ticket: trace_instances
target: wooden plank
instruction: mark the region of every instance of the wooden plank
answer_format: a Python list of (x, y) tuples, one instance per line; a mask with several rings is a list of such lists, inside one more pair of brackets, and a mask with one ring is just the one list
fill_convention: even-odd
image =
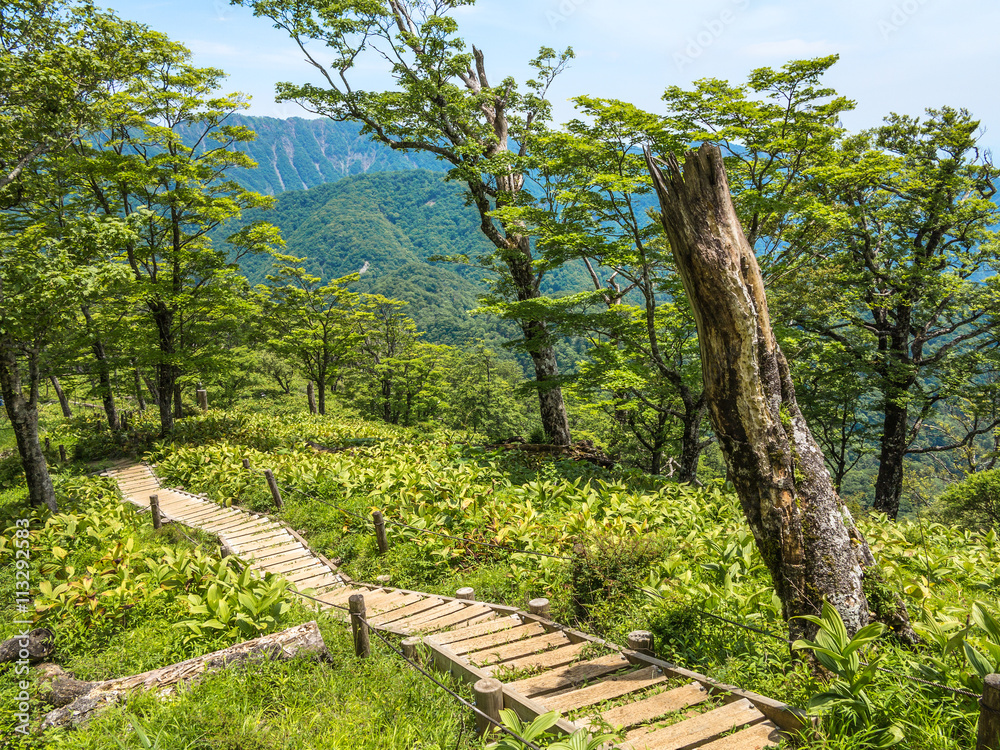
[(266, 547), (260, 550), (245, 551), (233, 550), (241, 555), (257, 561), (265, 561), (269, 558), (294, 552), (300, 554), (307, 554), (309, 550), (305, 550), (299, 543), (292, 543), (281, 546), (273, 547)]
[(460, 655), (501, 645), (507, 643), (542, 634), (547, 631), (539, 623), (529, 623), (489, 634), (457, 642), (450, 645), (451, 650)]
[(252, 535), (234, 539), (227, 532), (222, 532), (225, 536), (227, 541), (232, 549), (243, 548), (262, 545), (266, 543), (272, 543), (279, 538), (291, 542), (295, 542), (283, 529), (262, 530)]
[(473, 604), (464, 607), (449, 615), (425, 623), (426, 627), (430, 632), (434, 632), (484, 616), (484, 615), (495, 616), (495, 614), (487, 607), (480, 605)]
[(438, 643), (444, 645), (454, 643), (471, 638), (496, 632), (500, 630), (511, 628), (521, 624), (521, 620), (515, 616), (500, 617), (497, 619), (441, 633), (436, 633), (431, 637)]
[(699, 683), (691, 683), (604, 712), (581, 723), (594, 726), (606, 725), (611, 727), (628, 729), (638, 725), (650, 722), (668, 713), (690, 707), (706, 701), (710, 695), (709, 691)]
[(626, 649), (621, 652), (633, 663), (659, 666), (669, 675), (695, 680), (714, 693), (728, 694), (748, 700), (771, 721), (787, 732), (795, 732), (815, 724), (817, 717), (808, 717), (803, 711), (776, 700), (715, 680), (704, 675), (650, 656)]
[(532, 654), (519, 658), (483, 667), (483, 671), (494, 678), (498, 674), (503, 674), (505, 670), (518, 670), (536, 666), (540, 671), (559, 667), (570, 663), (579, 657), (588, 644), (584, 643), (571, 643), (542, 653)]
[(256, 563), (253, 567), (284, 576), (321, 563), (318, 559), (310, 555), (304, 555), (300, 556), (294, 556), (285, 561), (281, 562), (277, 561), (269, 563), (265, 566), (258, 566)]
[(294, 583), (294, 586), (300, 591), (312, 590), (309, 594), (314, 597), (316, 589), (330, 585), (340, 583), (339, 579), (337, 574), (331, 571), (327, 571), (326, 575), (320, 576), (316, 576), (307, 580)]
[(268, 571), (282, 576), (291, 583), (299, 584), (300, 582), (304, 582), (308, 579), (316, 578), (322, 576), (327, 576), (334, 575), (332, 571), (321, 565), (316, 560), (313, 565), (299, 570), (292, 573), (280, 573), (267, 567)]
[(264, 563), (253, 562), (248, 566), (257, 569), (263, 569), (272, 570), (272, 567), (280, 568), (281, 565), (295, 563), (300, 563), (303, 561), (311, 561), (317, 559), (305, 552), (292, 552), (284, 555), (270, 559)]
[(595, 684), (566, 693), (541, 699), (542, 702), (552, 710), (556, 710), (562, 713), (595, 705), (604, 701), (614, 699), (650, 687), (667, 679), (660, 669), (654, 667), (646, 667), (627, 673), (608, 677)]
[(420, 595), (407, 593), (399, 591), (394, 591), (392, 597), (381, 602), (369, 610), (370, 615), (388, 614), (393, 611), (410, 605), (423, 599)]
[(251, 541), (241, 544), (231, 544), (232, 550), (246, 554), (259, 553), (266, 550), (272, 549), (282, 544), (284, 544), (290, 548), (302, 549), (301, 545), (293, 540), (288, 535), (279, 535), (278, 537), (266, 539), (259, 542)]
[[(628, 661), (618, 653), (609, 655), (555, 669), (540, 675), (509, 683), (508, 687), (512, 690), (528, 697), (534, 697), (575, 685), (587, 680), (594, 679), (629, 666)], [(544, 703), (544, 698), (539, 701)]]
[(348, 586), (341, 590), (327, 594), (321, 594), (316, 597), (328, 604), (337, 605), (343, 603), (346, 605), (348, 598), (355, 593), (362, 593), (364, 591), (352, 586)]
[(418, 613), (440, 605), (444, 601), (436, 597), (428, 596), (408, 606), (377, 617), (369, 621), (374, 625), (387, 625), (404, 618), (410, 615)]
[(214, 533), (225, 533), (227, 536), (257, 529), (270, 528), (271, 524), (247, 518), (242, 516), (236, 517), (235, 516), (217, 521), (203, 523), (203, 528)]
[(251, 521), (245, 521), (242, 528), (237, 527), (226, 529), (218, 529), (224, 532), (229, 539), (240, 540), (244, 540), (253, 536), (265, 533), (287, 532), (281, 525), (273, 522)]
[(462, 602), (454, 601), (452, 602), (443, 602), (437, 607), (393, 622), (393, 626), (400, 630), (415, 632), (424, 628), (426, 623), (441, 617), (455, 613), (465, 608)]
[[(434, 643), (431, 638), (423, 640), (432, 653), (435, 666), (441, 671), (445, 671), (468, 682), (475, 682), (487, 676), (482, 670), (466, 662), (445, 645)], [(514, 692), (505, 685), (504, 690), (504, 707), (515, 711), (522, 720), (529, 721), (545, 713), (547, 709), (536, 701)], [(566, 734), (571, 734), (577, 729), (576, 725), (560, 718), (554, 727)]]
[(779, 728), (770, 721), (765, 721), (733, 734), (720, 738), (705, 745), (700, 746), (698, 750), (760, 750), (764, 748), (777, 747), (783, 736)]
[(478, 666), (484, 666), (531, 655), (538, 655), (547, 650), (561, 646), (569, 645), (571, 642), (566, 635), (558, 631), (554, 631), (525, 639), (477, 651), (468, 655), (469, 661)]
[(647, 726), (626, 733), (626, 741), (621, 747), (632, 750), (678, 750), (696, 742), (703, 743), (733, 729), (763, 721), (765, 717), (746, 698), (668, 726), (651, 731)]

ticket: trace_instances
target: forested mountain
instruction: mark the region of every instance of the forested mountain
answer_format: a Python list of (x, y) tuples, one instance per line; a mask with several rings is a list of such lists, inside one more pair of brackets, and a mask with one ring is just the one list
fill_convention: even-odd
[[(486, 291), (485, 270), (473, 265), (430, 262), (434, 255), (467, 255), (471, 260), (493, 249), (480, 232), (477, 212), (466, 205), (461, 185), (446, 181), (440, 172), (416, 169), (353, 176), (304, 191), (291, 191), (280, 195), (274, 210), (247, 212), (240, 224), (263, 218), (280, 228), (288, 254), (304, 259), (307, 270), (327, 280), (362, 271), (360, 289), (409, 302), (406, 312), (427, 335), (428, 340), (443, 343), (458, 343), (477, 338), (492, 340), (518, 336), (515, 328), (490, 318), (469, 316), (467, 312), (477, 306), (477, 297)], [(583, 289), (590, 283), (581, 264), (568, 264), (545, 278), (545, 289), (552, 294)], [(242, 259), (240, 268), (252, 283), (263, 283), (271, 269), (271, 258), (260, 256)]]
[[(419, 168), (441, 170), (444, 166), (431, 156), (421, 153), (402, 153), (374, 143), (360, 134), (358, 124), (334, 122), (326, 118), (306, 119), (296, 117), (282, 119), (231, 114), (225, 124), (249, 127), (257, 134), (255, 140), (235, 144), (235, 149), (246, 153), (258, 163), (257, 169), (233, 169), (229, 176), (245, 187), (260, 193), (274, 195), (287, 191), (302, 190), (338, 180), (347, 176), (378, 172)], [(198, 133), (194, 129), (184, 132), (188, 146), (193, 145)]]

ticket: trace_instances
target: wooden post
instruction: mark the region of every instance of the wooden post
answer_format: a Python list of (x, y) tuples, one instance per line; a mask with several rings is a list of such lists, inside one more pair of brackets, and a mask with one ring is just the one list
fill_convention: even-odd
[(46, 452), (50, 451), (51, 449), (51, 442), (49, 437), (45, 437), (44, 442), (44, 447)]
[(249, 470), (251, 467), (249, 458), (244, 457), (242, 460), (243, 466), (245, 469)]
[(370, 654), (370, 649), (368, 625), (365, 619), (366, 611), (363, 594), (352, 594), (348, 599), (352, 633), (356, 656), (360, 658), (367, 658)]
[(980, 714), (977, 739), (976, 750), (1000, 750), (1000, 674), (990, 674), (985, 677), (982, 697), (980, 701)]
[(220, 558), (224, 559), (233, 554), (233, 551), (226, 537), (223, 533), (219, 533), (218, 537), (220, 544)]
[(548, 598), (537, 598), (528, 602), (529, 612), (532, 614), (538, 615), (545, 618), (549, 618), (549, 614), (550, 604)]
[[(499, 724), (501, 720), (500, 711), (503, 707), (503, 687), (501, 682), (494, 678), (482, 678), (475, 683), (473, 687), (476, 707)], [(477, 731), (482, 736), (492, 732), (495, 726), (477, 713), (476, 718)]]
[(382, 513), (378, 511), (374, 511), (372, 515), (374, 522), (377, 546), (380, 554), (385, 554), (388, 550), (388, 544), (385, 527), (385, 522)]
[(60, 459), (62, 463), (67, 463), (67, 454), (66, 449), (64, 445), (60, 444), (58, 447), (59, 451)]
[(283, 505), (282, 497), (275, 478), (270, 469), (265, 469), (264, 473), (270, 490), (275, 503), (276, 508), (281, 509)]
[(402, 640), (401, 643), (402, 650), (404, 657), (412, 661), (417, 661), (418, 657), (417, 647), (423, 640), (419, 637), (409, 637)]
[(154, 494), (149, 497), (153, 528), (157, 530), (162, 527), (162, 517), (161, 517), (158, 499), (158, 495)]
[(474, 588), (470, 587), (464, 587), (457, 590), (455, 596), (456, 599), (472, 601), (476, 600), (475, 599), (475, 593)]
[(637, 630), (629, 633), (627, 637), (627, 644), (630, 649), (649, 656), (654, 656), (654, 636), (650, 631), (642, 630)]
[(196, 392), (198, 402), (202, 412), (207, 412), (208, 408), (207, 390), (203, 389), (198, 389)]

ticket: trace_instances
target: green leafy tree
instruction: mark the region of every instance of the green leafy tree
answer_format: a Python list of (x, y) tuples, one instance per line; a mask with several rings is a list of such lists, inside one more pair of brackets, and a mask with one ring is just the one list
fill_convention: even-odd
[[(821, 241), (794, 245), (818, 270), (814, 272), (801, 267), (791, 275), (789, 288), (797, 304), (793, 321), (804, 330), (835, 344), (863, 378), (867, 390), (876, 393), (882, 423), (879, 437), (879, 469), (875, 487), (874, 508), (896, 518), (903, 489), (904, 459), (909, 455), (936, 454), (954, 450), (996, 427), (992, 352), (996, 347), (998, 288), (995, 272), (1000, 245), (993, 227), (1000, 218), (1000, 210), (992, 199), (1000, 172), (983, 157), (975, 141), (979, 124), (966, 111), (929, 109), (927, 119), (890, 115), (883, 126), (844, 140), (831, 162), (813, 169), (811, 184), (817, 200), (803, 215), (825, 231)], [(942, 440), (940, 430), (928, 431), (928, 426), (947, 418), (947, 409), (962, 397), (976, 416), (965, 434)]]
[(271, 337), (268, 344), (270, 349), (281, 358), (295, 361), (307, 379), (316, 383), (318, 388), (318, 410), (321, 415), (326, 414), (327, 389), (334, 389), (338, 380), (344, 376), (345, 369), (355, 356), (364, 335), (358, 324), (358, 306), (359, 294), (346, 288), (349, 284), (358, 280), (358, 274), (353, 274), (322, 284), (320, 278), (307, 273), (302, 267), (294, 265), (299, 260), (282, 255), (285, 265), (280, 266), (277, 273), (268, 277), (272, 284), (264, 308)]
[[(539, 75), (521, 92), (512, 78), (489, 81), (483, 52), (475, 47), (468, 53), (450, 11), (468, 3), (463, 0), (320, 3), (297, 0), (238, 0), (289, 33), (323, 79), (324, 86), (279, 84), (279, 99), (297, 101), (309, 110), (339, 121), (359, 121), (365, 134), (394, 150), (427, 152), (450, 165), (449, 178), (465, 182), (470, 200), (479, 213), (481, 230), (496, 251), (482, 262), (502, 276), (504, 292), (519, 301), (538, 299), (545, 266), (536, 262), (529, 237), (519, 223), (492, 217), (493, 210), (525, 200), (525, 173), (522, 163), (550, 115), (546, 91), (572, 55), (543, 48), (532, 63)], [(550, 441), (567, 445), (570, 435), (552, 337), (543, 319), (520, 320), (524, 345), (534, 364), (543, 427)], [(356, 66), (366, 61), (369, 54), (391, 65), (391, 87), (383, 91), (360, 90), (352, 84)], [(317, 53), (317, 45), (325, 45), (334, 58), (327, 66)]]
[[(229, 169), (254, 167), (253, 161), (233, 147), (254, 138), (248, 128), (226, 125), (227, 116), (246, 105), (237, 95), (215, 96), (223, 74), (217, 69), (192, 67), (187, 49), (162, 37), (154, 49), (156, 58), (150, 74), (134, 81), (117, 95), (115, 109), (102, 130), (92, 136), (93, 144), (83, 143), (80, 150), (94, 162), (86, 183), (94, 209), (109, 216), (126, 216), (142, 224), (138, 237), (121, 248), (122, 262), (128, 265), (133, 282), (123, 303), (139, 312), (133, 323), (158, 344), (152, 360), (156, 368), (156, 393), (162, 433), (171, 431), (174, 418), (181, 415), (180, 376), (210, 367), (213, 339), (205, 328), (237, 313), (234, 307), (246, 293), (233, 264), (248, 253), (268, 252), (281, 242), (275, 229), (261, 222), (251, 223), (228, 238), (229, 250), (214, 247), (207, 234), (248, 208), (269, 206), (274, 200), (245, 190), (225, 176)], [(184, 145), (184, 137), (194, 135), (195, 146)]]
[(102, 124), (118, 87), (148, 71), (150, 34), (140, 25), (124, 22), (85, 3), (12, 1), (0, 7), (0, 277), (0, 390), (16, 436), (31, 503), (57, 507), (52, 485), (37, 436), (38, 398), (44, 359), (57, 338), (58, 326), (68, 324), (76, 310), (97, 293), (102, 266), (89, 266), (90, 261), (106, 252), (108, 238), (121, 238), (129, 229), (117, 221), (97, 222), (86, 216), (72, 215), (61, 206), (53, 211), (52, 188), (62, 183), (67, 149), (74, 139)]

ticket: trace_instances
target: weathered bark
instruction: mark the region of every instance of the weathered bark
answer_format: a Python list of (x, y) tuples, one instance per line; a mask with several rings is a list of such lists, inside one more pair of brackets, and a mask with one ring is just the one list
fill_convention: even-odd
[(172, 407), (175, 382), (175, 368), (172, 361), (174, 353), (173, 324), (173, 313), (165, 304), (158, 302), (151, 305), (151, 313), (157, 328), (160, 354), (160, 360), (157, 365), (157, 378), (155, 396), (160, 416), (160, 429), (161, 435), (165, 435), (172, 430), (174, 423), (174, 413)]
[(46, 628), (38, 628), (28, 632), (23, 636), (18, 635), (10, 638), (0, 643), (0, 663), (7, 663), (19, 660), (24, 652), (28, 653), (26, 657), (30, 663), (38, 662), (49, 656), (54, 650), (54, 637), (52, 631)]
[(796, 403), (789, 367), (772, 331), (761, 273), (754, 253), (746, 239), (732, 203), (719, 147), (704, 143), (698, 151), (687, 152), (683, 172), (672, 155), (662, 173), (647, 150), (647, 163), (659, 198), (663, 223), (697, 323), (705, 390), (711, 420), (746, 517), (777, 589), (792, 638), (811, 636), (816, 629), (797, 616), (820, 613), (824, 599), (835, 607), (852, 633), (872, 620), (863, 586), (864, 568), (873, 562), (867, 545), (834, 489), (824, 459)]
[(60, 404), (62, 413), (64, 418), (68, 419), (72, 419), (72, 411), (68, 400), (57, 377), (55, 375), (48, 377), (55, 391)]
[(27, 358), (29, 396), (25, 399), (19, 361), (14, 343), (7, 338), (0, 338), (0, 390), (15, 437), (29, 493), (29, 502), (33, 505), (46, 505), (53, 513), (58, 511), (54, 490), (38, 435), (38, 400), (41, 377), (38, 365), (38, 352), (30, 352)]
[(94, 327), (91, 313), (87, 305), (82, 305), (82, 311), (91, 336), (91, 348), (96, 360), (99, 383), (99, 389), (109, 427), (113, 430), (121, 429), (111, 381), (111, 369), (103, 342)]
[(550, 344), (538, 345), (533, 342), (544, 341), (547, 337), (545, 326), (537, 321), (528, 321), (522, 324), (522, 329), (534, 367), (538, 389), (541, 422), (546, 436), (550, 442), (556, 445), (569, 445), (571, 441), (569, 424), (561, 389), (558, 384), (559, 372), (554, 349)]
[(134, 388), (139, 410), (144, 413), (146, 407), (146, 402), (143, 394), (141, 377), (138, 368), (134, 366), (134, 361), (133, 363), (133, 368)]
[(897, 518), (903, 486), (903, 465), (907, 447), (908, 414), (904, 398), (888, 398), (884, 410), (884, 417), (878, 473), (875, 486), (874, 509), (884, 513), (893, 521)]
[(101, 710), (118, 702), (133, 692), (143, 690), (155, 690), (161, 694), (169, 694), (177, 683), (194, 681), (204, 674), (249, 661), (272, 660), (286, 660), (298, 655), (327, 659), (328, 651), (315, 621), (277, 633), (268, 635), (166, 667), (131, 676), (84, 684), (86, 690), (81, 694), (81, 685), (75, 679), (71, 690), (63, 690), (59, 685), (60, 676), (54, 679), (49, 692), (54, 696), (79, 694), (69, 705), (51, 710), (45, 717), (40, 727), (42, 731), (55, 727), (79, 724), (88, 720)]
[(683, 483), (697, 483), (697, 471), (702, 450), (704, 446), (701, 437), (701, 429), (707, 406), (704, 393), (699, 393), (695, 399), (690, 392), (686, 393), (682, 392), (682, 399), (685, 409), (682, 420), (682, 428), (681, 447), (677, 480)]
[(307, 387), (307, 398), (310, 414), (317, 415), (317, 406), (313, 382), (308, 380)]

